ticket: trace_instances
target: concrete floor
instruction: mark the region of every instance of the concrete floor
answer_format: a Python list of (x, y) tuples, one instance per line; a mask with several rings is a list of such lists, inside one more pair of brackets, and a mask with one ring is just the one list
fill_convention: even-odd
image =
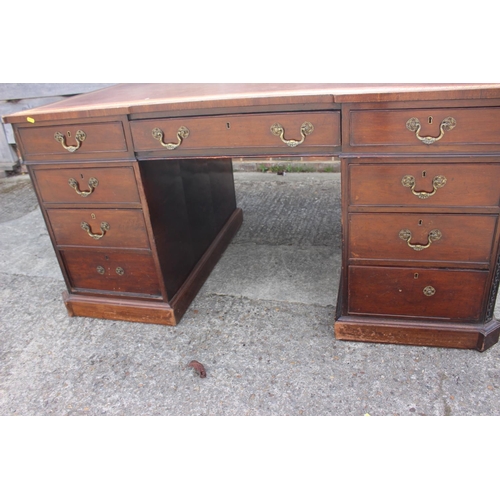
[[(500, 344), (483, 353), (464, 350), (342, 342), (334, 340), (333, 325), (340, 259), (340, 175), (326, 173), (278, 175), (236, 172), (235, 176), (238, 204), (244, 211), (243, 226), (178, 327), (68, 317), (60, 295), (65, 286), (28, 176), (1, 180), (0, 190), (0, 415), (365, 415), (498, 415), (500, 411)], [(186, 366), (193, 358), (204, 364), (208, 376), (202, 380)]]

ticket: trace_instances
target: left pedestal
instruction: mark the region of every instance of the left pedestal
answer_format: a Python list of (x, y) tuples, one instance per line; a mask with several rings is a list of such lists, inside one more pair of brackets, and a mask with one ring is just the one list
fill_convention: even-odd
[(58, 165), (33, 165), (29, 167), (43, 213), (68, 289), (63, 295), (66, 306), (70, 315), (171, 325), (177, 324), (242, 223), (242, 213), (236, 206), (231, 160), (173, 159), (132, 162), (85, 163)]

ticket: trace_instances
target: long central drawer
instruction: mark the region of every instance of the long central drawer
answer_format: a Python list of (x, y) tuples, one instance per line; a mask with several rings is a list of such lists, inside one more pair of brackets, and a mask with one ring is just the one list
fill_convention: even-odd
[(161, 152), (166, 157), (184, 155), (205, 155), (210, 151), (225, 151), (229, 154), (266, 152), (290, 154), (321, 152), (332, 152), (340, 146), (340, 113), (336, 111), (319, 112), (279, 113), (240, 115), (227, 115), (223, 117), (190, 117), (134, 121), (130, 122), (135, 152)]

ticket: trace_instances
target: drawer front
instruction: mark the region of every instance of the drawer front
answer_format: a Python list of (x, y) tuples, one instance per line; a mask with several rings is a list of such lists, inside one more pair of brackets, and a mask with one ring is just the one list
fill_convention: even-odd
[[(216, 150), (267, 151), (282, 152), (289, 154), (317, 151), (340, 146), (340, 112), (325, 112), (237, 115), (232, 115), (221, 117), (191, 117), (171, 119), (144, 120), (130, 122), (135, 151), (162, 151), (167, 156), (174, 155), (197, 154), (208, 149)], [(179, 132), (182, 126), (187, 130), (184, 138)], [(300, 144), (290, 142), (288, 146), (284, 141), (304, 141)], [(170, 147), (162, 146), (160, 140)], [(273, 125), (280, 125), (281, 129), (277, 126), (272, 129)], [(154, 130), (160, 130), (153, 135)]]
[(364, 213), (362, 214), (349, 214), (349, 257), (351, 261), (356, 260), (369, 259), (413, 261), (450, 261), (466, 263), (481, 263), (485, 265), (489, 263), (497, 219), (496, 215), (406, 214)]
[(350, 164), (349, 169), (349, 200), (351, 205), (383, 205), (388, 206), (415, 205), (421, 207), (433, 206), (438, 207), (462, 207), (467, 206), (498, 207), (500, 196), (500, 164), (489, 163), (455, 164), (411, 164)]
[[(142, 249), (149, 248), (149, 243), (143, 214), (141, 210), (116, 209), (47, 209), (47, 214), (57, 245), (71, 245), (101, 247), (134, 248)], [(89, 233), (96, 236), (93, 238)]]
[(423, 318), (436, 318), (453, 320), (476, 321), (480, 319), (484, 294), (488, 275), (487, 271), (473, 271), (383, 267), (351, 266), (349, 270), (349, 287), (348, 308), (350, 314), (384, 315), (391, 316)]
[(77, 168), (42, 168), (36, 167), (32, 169), (41, 200), (45, 203), (78, 203), (87, 204), (110, 203), (140, 203), (139, 195), (133, 168), (125, 166), (118, 167), (94, 168), (81, 167)]
[(391, 109), (387, 110), (350, 110), (350, 147), (355, 148), (370, 148), (374, 150), (427, 152), (442, 151), (500, 151), (500, 108), (486, 108)]
[(161, 292), (154, 262), (151, 254), (126, 252), (91, 250), (93, 251), (69, 250), (63, 250), (61, 253), (72, 288), (86, 290), (107, 291), (119, 293), (129, 293), (139, 295), (161, 296)]
[(77, 161), (78, 159), (94, 157), (99, 159), (111, 154), (123, 157), (127, 156), (128, 148), (122, 121), (109, 121), (100, 123), (82, 123), (40, 126), (28, 126), (18, 127), (17, 131), (22, 151), (25, 158), (56, 159), (60, 157)]

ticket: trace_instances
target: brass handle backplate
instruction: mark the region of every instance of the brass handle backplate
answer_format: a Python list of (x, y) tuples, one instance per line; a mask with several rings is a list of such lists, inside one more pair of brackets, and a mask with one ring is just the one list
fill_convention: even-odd
[(179, 147), (182, 143), (183, 139), (185, 139), (189, 136), (190, 132), (185, 126), (180, 126), (177, 132), (177, 136), (178, 142), (176, 143), (164, 143), (163, 140), (164, 135), (163, 131), (159, 128), (153, 128), (152, 133), (153, 138), (159, 141), (162, 146), (169, 150), (173, 150)]
[(280, 138), (287, 146), (292, 147), (296, 147), (304, 142), (306, 136), (310, 135), (314, 130), (314, 126), (309, 122), (304, 122), (301, 126), (300, 130), (301, 136), (301, 140), (297, 140), (291, 139), (288, 140), (284, 138), (285, 131), (283, 127), (280, 123), (276, 123), (272, 125), (270, 129), (273, 134), (280, 137)]
[(85, 221), (81, 223), (81, 228), (86, 231), (88, 235), (92, 238), (96, 240), (98, 240), (105, 236), (106, 232), (110, 230), (110, 225), (106, 222), (102, 222), (100, 225), (101, 230), (101, 234), (96, 234), (92, 232), (90, 225), (86, 222)]
[(91, 177), (88, 182), (89, 190), (87, 191), (80, 191), (78, 182), (73, 178), (70, 178), (68, 181), (69, 186), (70, 186), (75, 190), (77, 194), (83, 197), (86, 197), (93, 193), (94, 189), (98, 186), (98, 181), (95, 177)]
[(429, 296), (429, 297), (434, 295), (436, 292), (435, 288), (431, 286), (426, 286), (423, 290), (424, 295)]
[(416, 137), (425, 144), (432, 144), (440, 140), (444, 135), (445, 131), (449, 131), (456, 127), (456, 120), (452, 117), (448, 117), (442, 120), (440, 127), (440, 134), (438, 137), (434, 137), (430, 136), (422, 137), (419, 134), (421, 127), (421, 123), (417, 118), (413, 117), (406, 122), (406, 128), (412, 132), (415, 132)]
[(81, 144), (86, 138), (86, 133), (81, 130), (76, 131), (75, 139), (78, 145), (74, 146), (66, 146), (66, 140), (65, 135), (60, 132), (56, 132), (54, 135), (54, 139), (62, 145), (64, 149), (72, 153), (76, 151), (80, 148)]
[(403, 240), (407, 241), (409, 247), (416, 251), (421, 251), (429, 247), (433, 241), (437, 241), (437, 240), (441, 239), (442, 235), (441, 231), (437, 229), (430, 231), (428, 235), (428, 240), (427, 244), (423, 245), (417, 244), (413, 244), (410, 242), (412, 235), (411, 231), (407, 229), (402, 229), (399, 233), (399, 237)]
[(402, 178), (401, 183), (404, 187), (411, 188), (411, 192), (420, 199), (426, 199), (434, 195), (437, 191), (437, 189), (444, 187), (447, 181), (446, 176), (439, 175), (434, 178), (432, 182), (433, 188), (432, 192), (419, 191), (415, 191), (415, 186), (416, 182), (415, 177), (410, 175), (406, 175)]
[[(119, 267), (117, 267), (116, 270), (115, 269), (117, 275), (121, 276), (125, 274), (125, 270), (123, 268)], [(104, 275), (105, 273), (105, 269), (104, 267), (99, 265), (96, 269), (99, 274)]]

